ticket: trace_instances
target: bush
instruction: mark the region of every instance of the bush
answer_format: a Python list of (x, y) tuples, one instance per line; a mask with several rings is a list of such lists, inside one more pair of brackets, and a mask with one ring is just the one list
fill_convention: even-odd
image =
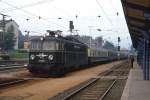
[(14, 59), (12, 58), (19, 59), (24, 59), (28, 58), (28, 53), (26, 52), (20, 52), (16, 51), (12, 51), (9, 53), (10, 57), (10, 58)]

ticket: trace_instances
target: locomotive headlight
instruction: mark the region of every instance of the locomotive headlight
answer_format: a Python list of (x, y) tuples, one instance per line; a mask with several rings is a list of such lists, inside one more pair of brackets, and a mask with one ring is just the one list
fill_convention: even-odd
[(35, 55), (31, 54), (33, 55), (30, 55), (30, 59), (33, 60), (35, 59)]
[(53, 55), (49, 55), (48, 58), (49, 60), (53, 60)]

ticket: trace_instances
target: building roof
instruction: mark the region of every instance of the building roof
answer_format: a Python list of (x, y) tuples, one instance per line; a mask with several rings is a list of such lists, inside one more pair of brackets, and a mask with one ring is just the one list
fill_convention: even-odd
[[(12, 22), (15, 23), (19, 28), (19, 26), (14, 20), (10, 19), (11, 20), (5, 20), (5, 24)], [(3, 24), (3, 20), (0, 20), (0, 26), (1, 28)]]
[(144, 37), (149, 37), (150, 33), (149, 35), (150, 27), (150, 0), (121, 0), (123, 7), (127, 23), (130, 34), (134, 48), (136, 48), (137, 49), (140, 44), (143, 43)]

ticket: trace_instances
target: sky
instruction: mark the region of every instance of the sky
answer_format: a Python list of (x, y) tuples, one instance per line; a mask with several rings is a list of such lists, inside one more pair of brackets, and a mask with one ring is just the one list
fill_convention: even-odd
[[(127, 26), (126, 24), (122, 7), (120, 0), (0, 0), (0, 13), (2, 13), (8, 15), (7, 19), (11, 18), (16, 21), (19, 26), (19, 27), (23, 34), (27, 34), (23, 31), (26, 31), (24, 30), (30, 31), (30, 35), (41, 35), (45, 34), (46, 30), (62, 30), (64, 35), (71, 34), (68, 32), (69, 28), (69, 21), (73, 21), (74, 23), (75, 30), (79, 30), (76, 32), (80, 35), (89, 35), (93, 37), (94, 38), (99, 36), (103, 36), (104, 40), (108, 40), (112, 42), (115, 45), (117, 45), (117, 37), (121, 37), (121, 41), (120, 44), (121, 48), (130, 48), (131, 44), (132, 44), (131, 41)], [(97, 29), (101, 29), (101, 31), (97, 31)]]

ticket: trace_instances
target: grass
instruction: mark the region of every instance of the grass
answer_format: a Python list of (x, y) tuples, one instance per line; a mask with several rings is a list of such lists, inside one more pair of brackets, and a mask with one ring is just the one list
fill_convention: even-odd
[(13, 59), (27, 59), (28, 57), (28, 53), (26, 52), (20, 52), (16, 50), (9, 52), (10, 58)]

